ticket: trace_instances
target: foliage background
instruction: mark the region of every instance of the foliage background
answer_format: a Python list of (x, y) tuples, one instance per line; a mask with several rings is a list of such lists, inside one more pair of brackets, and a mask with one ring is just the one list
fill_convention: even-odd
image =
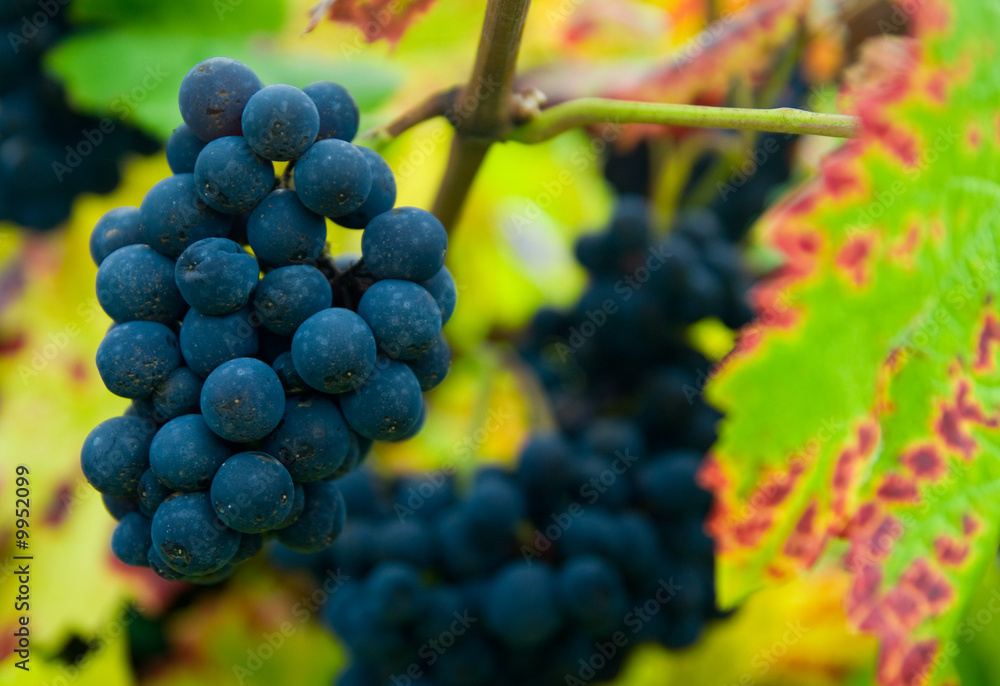
[[(13, 508), (13, 466), (27, 463), (32, 477), (31, 673), (13, 669), (13, 512), (0, 513), (0, 684), (200, 685), (237, 683), (232, 666), (270, 655), (245, 683), (306, 686), (328, 684), (342, 662), (341, 650), (314, 618), (300, 623), (292, 609), (310, 593), (306, 578), (277, 573), (259, 559), (242, 568), (222, 590), (186, 591), (113, 561), (107, 543), (114, 524), (78, 469), (79, 446), (93, 425), (124, 410), (126, 402), (105, 391), (93, 366), (94, 352), (109, 323), (95, 300), (87, 242), (92, 224), (116, 205), (138, 205), (144, 191), (170, 171), (162, 155), (129, 161), (126, 181), (114, 194), (81, 198), (65, 231), (38, 237), (0, 226), (0, 507)], [(381, 447), (372, 460), (380, 470), (424, 469), (451, 463), (465, 470), (485, 461), (511, 461), (527, 431), (550, 421), (530, 381), (490, 333), (520, 327), (540, 304), (568, 305), (585, 283), (572, 255), (572, 240), (608, 219), (613, 198), (600, 173), (600, 158), (585, 133), (573, 132), (538, 146), (498, 145), (489, 157), (450, 244), (448, 262), (459, 286), (461, 303), (448, 332), (460, 355), (447, 382), (433, 393), (427, 427), (418, 438), (398, 446)], [(175, 95), (182, 75), (199, 60), (221, 53), (247, 62), (266, 83), (287, 82), (300, 87), (319, 79), (337, 80), (352, 90), (364, 113), (362, 130), (384, 123), (431, 92), (461, 82), (470, 71), (485, 3), (441, 0), (393, 46), (382, 40), (368, 45), (356, 28), (325, 23), (306, 35), (309, 0), (181, 0), (150, 4), (123, 0), (73, 0), (71, 12), (88, 27), (51, 54), (49, 63), (81, 108), (99, 114), (114, 113), (163, 138), (180, 122)], [(860, 684), (871, 680), (875, 642), (848, 631), (840, 602), (849, 580), (835, 564), (824, 564), (798, 581), (755, 595), (729, 619), (714, 626), (697, 646), (675, 654), (649, 646), (635, 652), (621, 681), (628, 684), (694, 683), (724, 686)], [(612, 72), (668, 60), (677, 48), (707, 25), (703, 3), (690, 0), (536, 0), (529, 16), (519, 67), (599, 60)], [(419, 125), (381, 150), (397, 174), (400, 204), (429, 207), (446, 162), (450, 130), (442, 119)], [(1000, 672), (1000, 625), (987, 607), (1000, 587), (1000, 575), (992, 570), (969, 616), (983, 626), (958, 656), (964, 684), (990, 684)], [(818, 72), (841, 59), (836, 32), (817, 31), (806, 58)], [(672, 185), (687, 172), (680, 153), (656, 194), (663, 214), (671, 213)], [(332, 252), (359, 251), (358, 234), (331, 226)], [(800, 175), (808, 176), (824, 143), (802, 141)], [(699, 341), (716, 358), (726, 351), (732, 337), (718, 332)], [(135, 672), (129, 653), (164, 653), (151, 668)], [(291, 622), (294, 630), (268, 651), (283, 622)], [(76, 664), (66, 660), (82, 642), (90, 648)], [(577, 68), (581, 80), (599, 80), (600, 72)], [(489, 417), (501, 417), (500, 430), (485, 430)], [(832, 106), (819, 89), (815, 108)], [(555, 181), (564, 169), (572, 175), (568, 185)]]

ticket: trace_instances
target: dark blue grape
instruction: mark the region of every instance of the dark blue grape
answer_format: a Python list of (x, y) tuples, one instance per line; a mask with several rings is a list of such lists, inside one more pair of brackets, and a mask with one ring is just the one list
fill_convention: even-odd
[(395, 359), (412, 360), (428, 353), (437, 340), (441, 330), (441, 317), (439, 308), (431, 295), (420, 284), (394, 279), (388, 279), (374, 283), (362, 297), (358, 305), (358, 313), (371, 328), (380, 351)]
[(281, 267), (294, 264), (314, 264), (321, 255), (326, 241), (327, 229), (324, 217), (309, 210), (303, 205), (295, 191), (288, 189), (276, 189), (264, 198), (251, 214), (247, 226), (248, 241), (260, 263), (272, 267)]
[(324, 481), (303, 484), (305, 499), (305, 506), (302, 513), (293, 524), (277, 531), (275, 535), (282, 544), (294, 550), (302, 552), (318, 552), (330, 546), (343, 529), (346, 514), (343, 498), (334, 483)]
[(181, 366), (171, 372), (167, 378), (155, 387), (150, 399), (156, 420), (160, 422), (166, 422), (178, 416), (199, 412), (200, 395), (203, 379), (186, 366)]
[(161, 503), (174, 491), (158, 480), (152, 469), (147, 469), (143, 474), (139, 482), (137, 491), (140, 505), (140, 512), (145, 516), (151, 518)]
[(250, 559), (262, 550), (264, 541), (262, 534), (243, 533), (237, 551), (227, 564), (232, 565), (237, 565)]
[(201, 414), (190, 414), (175, 418), (168, 422), (156, 433), (149, 451), (149, 460), (152, 471), (161, 482), (173, 490), (187, 492), (204, 490), (208, 488), (215, 473), (231, 453), (228, 444), (211, 431)]
[(232, 222), (228, 217), (209, 206), (197, 192), (194, 174), (185, 173), (171, 176), (158, 182), (147, 192), (140, 205), (142, 234), (146, 243), (156, 250), (175, 259), (190, 245), (205, 238), (227, 236)]
[(148, 566), (159, 576), (165, 580), (178, 582), (184, 581), (187, 577), (168, 566), (158, 552), (155, 546), (151, 545), (147, 553)]
[(292, 511), (295, 487), (291, 476), (278, 460), (263, 452), (250, 451), (235, 454), (227, 459), (218, 470), (212, 480), (210, 493), (216, 514), (227, 526), (243, 533), (261, 533), (272, 529), (282, 523)]
[(419, 419), (423, 406), (419, 383), (411, 370), (403, 363), (380, 357), (379, 368), (368, 377), (362, 386), (341, 396), (341, 408), (345, 418), (352, 429), (361, 435), (374, 440), (399, 441)]
[(504, 476), (494, 476), (479, 481), (475, 484), (463, 506), (464, 513), (470, 525), (477, 533), (487, 537), (500, 537), (510, 534), (527, 513), (527, 507), (522, 491)]
[(636, 477), (636, 486), (640, 501), (653, 512), (665, 515), (673, 515), (689, 512), (706, 513), (711, 501), (711, 495), (697, 485), (695, 476), (700, 466), (701, 456), (695, 453), (686, 451), (680, 451), (665, 454), (642, 466)]
[(338, 84), (324, 81), (311, 84), (303, 89), (316, 105), (320, 120), (320, 126), (317, 138), (322, 139), (333, 138), (349, 141), (353, 140), (357, 133), (360, 115), (357, 105), (350, 93)]
[(373, 370), (376, 359), (376, 343), (371, 330), (365, 321), (355, 312), (342, 308), (330, 308), (311, 316), (296, 331), (292, 340), (291, 354), (294, 366), (304, 381), (317, 390), (333, 393), (341, 393), (361, 385)]
[(136, 497), (112, 496), (102, 494), (102, 501), (107, 511), (115, 520), (119, 520), (130, 512), (140, 512), (140, 503)]
[(414, 360), (407, 360), (406, 362), (416, 376), (422, 392), (427, 392), (438, 386), (446, 377), (450, 368), (451, 360), (451, 350), (443, 336), (439, 336), (437, 340), (426, 354)]
[(164, 381), (174, 369), (181, 365), (181, 358), (177, 337), (169, 328), (162, 324), (145, 321), (133, 321), (117, 325), (107, 333), (97, 350), (96, 363), (99, 373), (107, 388), (114, 394), (131, 399), (144, 398), (152, 394), (157, 385)]
[(153, 429), (147, 422), (137, 417), (121, 416), (106, 420), (93, 429), (84, 441), (81, 451), (81, 465), (84, 476), (95, 489), (105, 495), (122, 498), (136, 498), (138, 484), (143, 474), (149, 467), (149, 450), (153, 435)]
[(198, 156), (193, 176), (195, 188), (202, 199), (214, 210), (227, 214), (250, 213), (272, 191), (275, 178), (273, 164), (255, 153), (241, 136), (226, 136), (209, 142)]
[(481, 637), (475, 634), (469, 634), (461, 637), (454, 647), (441, 653), (434, 668), (434, 675), (442, 686), (473, 686), (490, 682), (495, 675), (498, 668), (494, 648)]
[(184, 121), (195, 135), (205, 142), (224, 136), (241, 135), (241, 120), (244, 108), (251, 97), (263, 87), (259, 79), (244, 63), (224, 57), (215, 57), (200, 62), (185, 75), (179, 90), (179, 106)]
[(174, 282), (174, 261), (145, 245), (128, 245), (117, 250), (102, 261), (97, 273), (96, 290), (98, 301), (109, 317), (118, 322), (145, 320), (167, 324), (179, 321), (188, 308)]
[(151, 518), (132, 511), (121, 518), (112, 535), (111, 542), (111, 550), (119, 560), (128, 565), (144, 567), (148, 565), (148, 550), (152, 543), (150, 531), (151, 523)]
[(280, 382), (271, 367), (262, 361), (251, 358), (240, 358), (223, 363), (208, 376), (203, 386), (200, 405), (206, 422), (215, 433), (229, 441), (246, 442), (260, 439), (273, 431), (280, 422), (284, 407), (284, 394)]
[(369, 544), (373, 549), (375, 558), (381, 560), (391, 560), (407, 564), (417, 568), (430, 568), (434, 560), (434, 543), (433, 536), (427, 525), (418, 519), (404, 521), (390, 521), (383, 523)]
[(192, 244), (179, 256), (175, 268), (175, 281), (182, 296), (189, 305), (205, 315), (221, 315), (231, 313), (245, 306), (257, 285), (259, 274), (258, 262), (235, 242), (226, 238), (207, 238)]
[(621, 460), (625, 458), (636, 459), (646, 455), (647, 450), (645, 439), (639, 426), (633, 421), (621, 418), (603, 418), (592, 423), (585, 431), (582, 437), (583, 442), (589, 450), (602, 456)]
[(366, 268), (376, 279), (399, 279), (422, 282), (434, 277), (444, 265), (448, 239), (446, 230), (439, 220), (427, 211), (413, 207), (400, 207), (379, 215), (369, 223), (362, 237), (362, 252)]
[(510, 540), (485, 537), (475, 531), (461, 506), (446, 509), (435, 521), (435, 534), (442, 567), (452, 576), (458, 578), (476, 577), (489, 572), (504, 561)]
[(332, 476), (343, 463), (350, 448), (350, 431), (337, 405), (330, 399), (317, 395), (308, 395), (286, 401), (284, 415), (276, 430), (261, 441), (261, 448), (281, 462), (297, 482), (311, 482)]
[(257, 353), (259, 342), (253, 313), (247, 308), (226, 315), (216, 316), (205, 315), (192, 308), (185, 317), (181, 327), (179, 339), (181, 352), (188, 367), (198, 375), (206, 377), (216, 368), (224, 362), (238, 358), (253, 356)]
[(371, 600), (375, 620), (391, 626), (399, 626), (416, 620), (423, 611), (425, 596), (418, 572), (414, 567), (398, 562), (383, 562), (376, 566), (365, 581), (365, 592)]
[(295, 483), (293, 498), (292, 507), (289, 513), (282, 522), (272, 528), (275, 530), (286, 528), (295, 522), (301, 515), (304, 510), (305, 504), (305, 492), (301, 483)]
[(365, 156), (352, 144), (336, 139), (326, 139), (314, 143), (298, 160), (294, 169), (294, 179), (295, 189), (303, 205), (315, 213), (330, 217), (341, 216), (356, 211), (362, 206), (372, 187), (372, 172)]
[(397, 191), (395, 180), (392, 170), (382, 156), (375, 151), (368, 148), (359, 148), (366, 158), (372, 171), (372, 187), (364, 203), (355, 211), (345, 215), (334, 218), (335, 223), (346, 228), (357, 229), (364, 229), (373, 218), (392, 209), (395, 203)]
[(139, 208), (126, 206), (113, 209), (106, 213), (97, 221), (91, 234), (89, 245), (91, 257), (96, 265), (100, 266), (104, 259), (116, 250), (128, 245), (141, 244), (144, 240), (140, 227), (140, 213)]
[(550, 568), (542, 564), (513, 563), (501, 570), (491, 582), (486, 594), (484, 609), (484, 621), (487, 628), (512, 648), (528, 648), (542, 644), (557, 633), (563, 622), (559, 607), (555, 598), (554, 576)]
[(310, 388), (301, 377), (295, 369), (292, 360), (290, 352), (283, 352), (275, 358), (272, 367), (278, 376), (287, 395), (296, 395), (305, 392)]
[(454, 280), (447, 267), (443, 266), (435, 275), (420, 284), (432, 295), (440, 308), (442, 319), (442, 326), (447, 324), (455, 310), (457, 299), (457, 288)]
[(200, 575), (216, 571), (225, 566), (237, 551), (240, 540), (240, 533), (228, 527), (215, 515), (209, 494), (205, 492), (179, 493), (166, 499), (157, 510), (152, 521), (152, 537), (153, 547), (166, 566), (183, 575)]
[(588, 634), (595, 638), (608, 635), (621, 626), (629, 609), (627, 592), (623, 581), (613, 565), (603, 558), (585, 555), (570, 559), (557, 574), (555, 587), (558, 600), (564, 612)]
[(332, 292), (330, 284), (326, 277), (315, 267), (307, 265), (292, 265), (271, 270), (259, 283), (254, 298), (254, 307), (262, 325), (280, 335), (292, 335), (300, 325), (313, 315), (330, 307), (332, 303)]
[(198, 138), (187, 124), (182, 124), (175, 128), (167, 140), (165, 146), (165, 153), (169, 167), (174, 174), (193, 173), (197, 157), (206, 144), (202, 139)]
[(242, 131), (247, 143), (259, 156), (276, 161), (287, 161), (299, 157), (315, 141), (320, 129), (320, 118), (316, 105), (306, 93), (292, 86), (279, 84), (264, 87), (252, 96), (247, 103), (242, 116)]
[(403, 518), (412, 516), (425, 520), (431, 520), (454, 502), (456, 497), (453, 478), (441, 471), (424, 474), (400, 477), (395, 485), (394, 510), (398, 517)]

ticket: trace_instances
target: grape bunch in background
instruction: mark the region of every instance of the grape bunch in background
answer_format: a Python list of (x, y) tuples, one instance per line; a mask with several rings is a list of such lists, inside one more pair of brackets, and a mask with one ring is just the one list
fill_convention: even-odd
[(645, 198), (625, 195), (605, 231), (584, 235), (577, 244), (577, 256), (590, 275), (590, 285), (572, 309), (540, 311), (519, 342), (520, 355), (537, 370), (557, 419), (558, 431), (533, 435), (511, 471), (488, 465), (461, 479), (441, 472), (384, 479), (362, 468), (344, 479), (340, 486), (351, 515), (340, 538), (325, 552), (305, 558), (277, 545), (272, 556), (280, 566), (310, 568), (322, 584), (334, 569), (347, 578), (324, 609), (324, 618), (350, 650), (350, 667), (335, 682), (341, 686), (483, 686), (580, 684), (615, 678), (633, 647), (650, 641), (674, 649), (692, 644), (715, 616), (713, 545), (702, 529), (712, 498), (696, 484), (696, 471), (714, 439), (718, 413), (701, 400), (698, 380), (710, 371), (710, 363), (687, 343), (688, 325), (711, 316), (739, 326), (749, 317), (744, 301), (748, 280), (729, 230), (712, 210), (701, 208), (679, 212), (668, 237), (657, 237)]
[(47, 51), (74, 29), (67, 19), (67, 0), (52, 4), (57, 9), (52, 16), (40, 12), (39, 3), (25, 0), (5, 0), (0, 5), (0, 32), (5, 37), (0, 43), (0, 222), (9, 221), (30, 229), (51, 230), (69, 218), (74, 200), (80, 193), (108, 193), (118, 186), (120, 180), (119, 161), (130, 153), (150, 154), (158, 149), (158, 142), (121, 121), (110, 117), (99, 119), (78, 113), (70, 107), (62, 86), (43, 72), (42, 61)]
[[(99, 302), (114, 323), (97, 350), (97, 368), (108, 390), (133, 402), (125, 415), (107, 420), (92, 431), (81, 450), (82, 470), (119, 522), (111, 540), (113, 552), (126, 564), (149, 566), (166, 579), (212, 583), (260, 549), (265, 533), (297, 551), (316, 552), (330, 545), (344, 527), (345, 505), (334, 481), (359, 465), (375, 440), (400, 441), (417, 434), (424, 420), (424, 392), (436, 387), (448, 372), (451, 352), (440, 331), (455, 309), (456, 287), (444, 263), (448, 235), (431, 214), (412, 207), (393, 208), (397, 191), (391, 170), (377, 153), (350, 144), (359, 127), (357, 106), (344, 88), (324, 81), (301, 90), (284, 84), (264, 87), (246, 64), (214, 57), (195, 66), (183, 80), (178, 98), (184, 122), (168, 139), (166, 154), (173, 175), (152, 186), (138, 207), (117, 207), (98, 221), (91, 238)], [(361, 258), (324, 256), (327, 216), (346, 228), (363, 229)], [(288, 162), (279, 180), (274, 162)]]

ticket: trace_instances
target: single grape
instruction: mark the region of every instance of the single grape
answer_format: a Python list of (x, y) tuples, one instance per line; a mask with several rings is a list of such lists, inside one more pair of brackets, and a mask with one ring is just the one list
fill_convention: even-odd
[(137, 498), (133, 497), (110, 496), (102, 493), (101, 498), (106, 510), (115, 520), (120, 521), (120, 519), (130, 512), (140, 512), (140, 504)]
[(264, 540), (262, 534), (246, 533), (242, 533), (239, 547), (233, 557), (229, 561), (228, 565), (236, 565), (246, 561), (261, 551), (263, 547)]
[(556, 635), (563, 621), (555, 596), (554, 576), (550, 568), (542, 564), (512, 563), (500, 571), (492, 580), (486, 592), (484, 611), (485, 627), (514, 649), (524, 649), (539, 645)]
[(206, 422), (215, 433), (229, 441), (246, 442), (260, 439), (272, 432), (280, 422), (284, 407), (284, 393), (277, 375), (265, 362), (251, 358), (238, 358), (224, 363), (211, 372), (203, 385), (200, 404)]
[(262, 325), (280, 335), (292, 335), (301, 324), (315, 314), (331, 307), (332, 301), (332, 292), (330, 284), (326, 277), (315, 267), (307, 265), (292, 265), (271, 270), (259, 283), (254, 298), (254, 307)]
[(174, 261), (146, 245), (129, 245), (118, 249), (102, 261), (97, 273), (96, 290), (98, 301), (109, 317), (118, 322), (143, 320), (169, 324), (180, 320), (188, 308), (174, 282)]
[(279, 267), (295, 264), (314, 264), (322, 253), (325, 244), (327, 231), (325, 218), (304, 207), (295, 191), (288, 189), (278, 189), (271, 192), (251, 213), (247, 226), (247, 237), (250, 245), (261, 264), (272, 267)]
[(440, 308), (443, 326), (449, 321), (455, 309), (457, 301), (457, 288), (454, 280), (447, 267), (443, 266), (435, 275), (420, 284), (432, 295)]
[(273, 163), (257, 155), (248, 145), (245, 139), (239, 136), (226, 136), (209, 142), (198, 156), (193, 176), (196, 190), (205, 203), (219, 212), (227, 214), (249, 213), (271, 192), (275, 179)]
[(210, 493), (217, 516), (229, 527), (244, 533), (259, 534), (281, 524), (290, 513), (293, 507), (295, 486), (289, 473), (281, 463), (273, 457), (263, 452), (251, 451), (235, 454), (227, 459), (218, 470), (212, 480)]
[(292, 508), (289, 513), (281, 523), (273, 527), (273, 530), (283, 529), (289, 526), (299, 519), (305, 507), (305, 492), (301, 483), (296, 482), (294, 491)]
[(369, 223), (362, 237), (362, 252), (366, 269), (377, 279), (399, 279), (422, 282), (432, 278), (443, 267), (447, 245), (447, 232), (439, 220), (427, 211), (413, 207), (400, 207), (379, 215)]
[(374, 371), (360, 387), (341, 396), (341, 408), (345, 418), (352, 429), (361, 435), (374, 440), (401, 440), (418, 420), (423, 409), (423, 403), (419, 383), (411, 370), (404, 363), (381, 357)]
[(258, 283), (259, 271), (257, 261), (235, 242), (226, 238), (207, 238), (192, 244), (179, 256), (175, 268), (175, 280), (180, 293), (189, 305), (205, 315), (221, 315), (231, 313), (245, 306)]
[(365, 581), (365, 591), (372, 601), (374, 618), (376, 621), (395, 626), (406, 624), (418, 619), (423, 610), (426, 598), (418, 571), (411, 566), (398, 562), (382, 562), (374, 568)]
[(296, 395), (304, 392), (310, 389), (309, 385), (304, 381), (295, 369), (290, 352), (286, 351), (278, 355), (272, 364), (272, 367), (278, 376), (285, 391), (286, 395)]
[(137, 490), (140, 506), (139, 510), (142, 515), (151, 518), (161, 503), (174, 491), (159, 481), (151, 468), (145, 471), (140, 479)]
[(202, 377), (194, 373), (189, 367), (181, 366), (170, 373), (167, 378), (155, 387), (150, 398), (156, 420), (160, 422), (166, 422), (181, 415), (199, 412), (200, 395), (203, 381)]
[(166, 566), (184, 575), (208, 574), (223, 568), (239, 549), (240, 533), (228, 527), (216, 516), (208, 492), (203, 492), (179, 493), (166, 499), (157, 510), (153, 518), (151, 531), (153, 547)]
[(84, 441), (81, 451), (81, 465), (84, 476), (95, 489), (104, 495), (119, 498), (136, 499), (139, 482), (143, 474), (149, 467), (149, 451), (154, 432), (153, 427), (138, 417), (120, 416), (106, 420), (93, 429)]
[(622, 627), (625, 616), (629, 608), (627, 590), (621, 577), (613, 565), (600, 557), (584, 555), (570, 559), (557, 574), (555, 586), (557, 598), (566, 615), (582, 627), (584, 631), (594, 638), (605, 636)]
[(362, 206), (372, 187), (372, 172), (365, 156), (355, 146), (337, 139), (326, 139), (314, 143), (298, 160), (294, 169), (294, 179), (295, 189), (303, 205), (315, 213), (330, 217), (341, 216), (356, 211)]
[(371, 328), (380, 351), (395, 359), (406, 360), (416, 359), (428, 352), (437, 340), (441, 329), (441, 316), (439, 307), (430, 294), (418, 284), (394, 279), (388, 279), (374, 283), (363, 295), (358, 306), (358, 313)]
[(169, 136), (165, 145), (165, 153), (169, 167), (174, 174), (193, 173), (197, 157), (206, 144), (202, 139), (198, 138), (187, 124), (181, 123)]
[(261, 441), (261, 449), (275, 457), (281, 462), (297, 482), (309, 482), (331, 477), (343, 463), (350, 449), (350, 431), (337, 405), (329, 399), (316, 394), (289, 399), (286, 403), (284, 415), (276, 430)]
[(356, 210), (348, 214), (333, 218), (334, 222), (346, 228), (357, 229), (364, 229), (373, 218), (392, 209), (396, 200), (397, 191), (395, 179), (392, 170), (382, 156), (375, 151), (368, 148), (358, 147), (370, 165), (372, 176), (372, 187), (363, 204)]
[(287, 85), (268, 85), (258, 91), (249, 99), (242, 115), (242, 131), (247, 143), (254, 152), (268, 160), (287, 161), (300, 157), (316, 139), (320, 128), (320, 115), (312, 99), (300, 89)]
[(111, 550), (117, 558), (127, 565), (144, 567), (148, 565), (147, 552), (152, 543), (150, 531), (152, 522), (150, 518), (132, 511), (121, 518), (112, 535), (111, 542)]
[(208, 489), (215, 473), (231, 453), (229, 445), (210, 430), (201, 414), (190, 414), (175, 418), (162, 426), (153, 439), (149, 453), (149, 461), (153, 474), (166, 486), (175, 491), (193, 492)]
[(359, 113), (358, 106), (349, 92), (338, 84), (324, 81), (311, 84), (303, 89), (316, 105), (320, 120), (320, 125), (317, 137), (320, 140), (330, 138), (340, 139), (348, 142), (354, 139), (357, 133), (359, 124)]
[(215, 57), (200, 62), (187, 73), (182, 81), (179, 92), (180, 111), (185, 123), (197, 137), (206, 142), (225, 136), (241, 135), (241, 120), (244, 108), (251, 97), (263, 87), (259, 79), (244, 63), (224, 57)]
[(230, 230), (231, 220), (208, 205), (197, 192), (194, 174), (176, 174), (160, 181), (147, 192), (140, 205), (142, 234), (146, 243), (156, 250), (172, 258), (176, 258), (190, 245), (205, 238), (226, 236)]
[(414, 373), (423, 392), (429, 391), (438, 386), (445, 378), (449, 371), (452, 357), (450, 348), (443, 336), (439, 335), (437, 340), (426, 354), (416, 359), (405, 361)]
[(116, 395), (133, 399), (146, 397), (182, 363), (177, 337), (169, 328), (162, 324), (144, 321), (134, 321), (117, 325), (108, 332), (98, 347), (96, 362), (99, 373), (107, 388)]
[(195, 374), (206, 377), (216, 368), (224, 362), (238, 358), (251, 357), (257, 353), (259, 345), (256, 324), (253, 313), (247, 308), (228, 314), (219, 316), (204, 315), (192, 308), (185, 317), (180, 330), (180, 349), (186, 363)]
[(342, 393), (362, 384), (373, 370), (376, 358), (376, 343), (370, 328), (357, 313), (343, 308), (330, 308), (315, 314), (298, 327), (292, 340), (291, 356), (296, 370), (305, 382), (315, 389), (331, 393)]
[(124, 246), (143, 243), (144, 239), (140, 227), (140, 212), (138, 207), (125, 206), (112, 209), (101, 217), (95, 225), (90, 238), (89, 246), (92, 259), (98, 267), (111, 253)]
[(346, 514), (343, 498), (334, 483), (324, 481), (303, 484), (305, 505), (300, 516), (290, 525), (275, 532), (275, 536), (283, 545), (300, 552), (318, 552), (327, 548), (337, 537), (343, 528)]

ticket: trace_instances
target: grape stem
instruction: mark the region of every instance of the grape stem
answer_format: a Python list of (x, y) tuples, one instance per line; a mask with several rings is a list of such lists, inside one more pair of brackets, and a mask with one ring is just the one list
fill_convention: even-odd
[(812, 112), (791, 108), (760, 109), (714, 107), (691, 105), (655, 103), (597, 98), (581, 98), (567, 101), (543, 110), (530, 121), (507, 132), (503, 140), (533, 144), (548, 140), (571, 129), (598, 124), (615, 124), (638, 123), (693, 127), (707, 127), (752, 130), (794, 134), (806, 134), (846, 138), (858, 136), (860, 121), (855, 116)]
[(432, 211), (449, 231), (456, 224), (474, 179), (490, 146), (497, 138), (498, 133), (508, 129), (510, 122), (510, 102), (517, 58), (530, 0), (488, 0), (475, 64), (469, 80), (462, 89), (448, 115), (455, 129), (446, 170), (433, 205)]

